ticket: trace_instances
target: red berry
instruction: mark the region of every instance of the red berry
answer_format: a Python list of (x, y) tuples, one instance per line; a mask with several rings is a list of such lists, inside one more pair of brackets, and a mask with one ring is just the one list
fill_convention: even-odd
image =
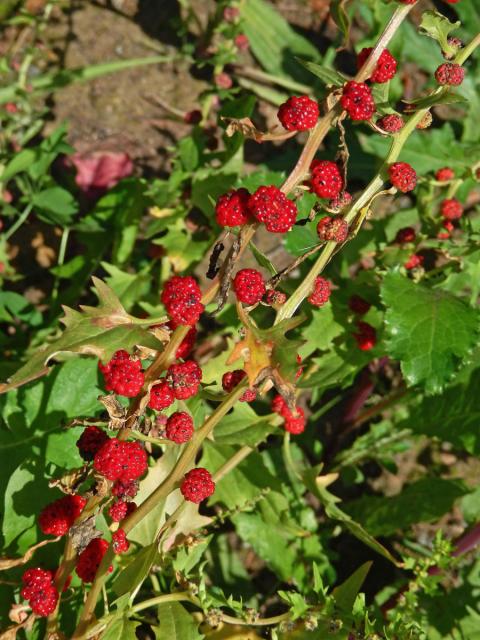
[(283, 417), (285, 421), (283, 425), (286, 431), (294, 435), (301, 434), (305, 429), (305, 417), (304, 412), (301, 408), (297, 407), (294, 413), (292, 413), (283, 397), (278, 395), (273, 399), (271, 408), (274, 412), (278, 413)]
[(331, 289), (331, 283), (327, 280), (319, 276), (315, 278), (314, 287), (312, 292), (308, 298), (308, 302), (314, 306), (319, 307), (325, 305), (328, 301), (330, 297)]
[(442, 50), (442, 54), (445, 59), (449, 60), (455, 57), (455, 55), (458, 51), (464, 47), (463, 41), (459, 38), (451, 36), (453, 37), (448, 37), (447, 41), (450, 46), (456, 51), (452, 52), (446, 52)]
[[(397, 68), (397, 62), (396, 60), (387, 49), (384, 49), (381, 54), (375, 68), (370, 77), (370, 81), (374, 83), (384, 83), (389, 81), (395, 76)], [(364, 48), (359, 52), (357, 59), (357, 68), (360, 69), (363, 65), (373, 50), (373, 48)]]
[(216, 219), (219, 225), (226, 227), (232, 227), (244, 225), (248, 223), (250, 219), (250, 212), (248, 205), (250, 194), (248, 190), (244, 188), (235, 190), (231, 190), (219, 198), (215, 206)]
[(78, 495), (67, 495), (45, 506), (39, 516), (39, 526), (43, 533), (47, 535), (62, 536), (67, 533), (84, 508), (86, 503), (86, 499)]
[(341, 211), (350, 205), (353, 199), (351, 194), (347, 191), (343, 191), (336, 197), (330, 200), (328, 208), (336, 212), (340, 212)]
[(109, 507), (108, 514), (113, 522), (120, 522), (124, 519), (134, 511), (135, 511), (137, 505), (133, 502), (126, 502), (121, 500), (117, 500)]
[(55, 611), (59, 595), (57, 590), (53, 584), (44, 587), (40, 590), (35, 592), (30, 599), (29, 603), (33, 613), (42, 617), (46, 617)]
[(192, 360), (171, 365), (167, 371), (166, 380), (173, 392), (176, 400), (183, 400), (191, 397), (197, 394), (202, 377), (202, 373), (201, 369), (196, 362)]
[(268, 186), (262, 186), (257, 189), (254, 194), (250, 197), (248, 205), (252, 213), (259, 222), (263, 222), (267, 230), (274, 233), (284, 233), (290, 230), (294, 224), (298, 213), (296, 205), (290, 200), (286, 196), (282, 191), (273, 185)]
[(23, 587), (21, 591), (21, 595), (24, 599), (29, 600), (38, 592), (48, 587), (53, 583), (54, 575), (52, 571), (39, 568), (30, 568), (23, 573), (22, 579)]
[(455, 63), (444, 63), (439, 66), (435, 72), (435, 78), (440, 85), (446, 85), (457, 86), (463, 83), (465, 74), (465, 70), (462, 66)]
[(454, 170), (448, 167), (444, 167), (442, 168), (437, 170), (435, 174), (435, 176), (436, 180), (442, 182), (452, 180), (455, 176)]
[(200, 288), (194, 278), (190, 276), (174, 276), (166, 282), (161, 295), (161, 300), (175, 325), (195, 325), (203, 311), (204, 307), (201, 301), (202, 296)]
[(135, 497), (139, 489), (139, 485), (138, 480), (118, 480), (113, 483), (112, 489), (112, 495), (120, 499), (127, 500)]
[(390, 181), (397, 189), (404, 193), (411, 191), (416, 187), (417, 177), (415, 170), (407, 163), (403, 162), (397, 162), (390, 165), (388, 170)]
[[(175, 355), (176, 359), (186, 359), (190, 354), (194, 347), (197, 335), (197, 330), (195, 326), (192, 326), (179, 346), (177, 350)], [(174, 322), (171, 321), (167, 323), (167, 327), (172, 330), (175, 330), (176, 326)]]
[(220, 89), (228, 89), (232, 87), (233, 83), (231, 76), (224, 72), (221, 72), (214, 77), (215, 85)]
[[(222, 380), (222, 387), (225, 391), (229, 393), (245, 378), (247, 374), (244, 370), (236, 370), (227, 372), (223, 375)], [(242, 395), (239, 400), (242, 402), (251, 402), (256, 399), (257, 393), (255, 389), (249, 387)]]
[(213, 494), (215, 490), (215, 484), (209, 471), (203, 468), (194, 468), (185, 475), (180, 487), (181, 492), (185, 499), (186, 500), (198, 504)]
[(348, 223), (343, 218), (326, 216), (319, 221), (317, 225), (317, 232), (318, 236), (321, 241), (333, 241), (337, 243), (342, 243), (348, 238)]
[(132, 357), (124, 350), (118, 350), (106, 365), (99, 364), (99, 368), (104, 377), (106, 391), (112, 391), (119, 395), (127, 397), (136, 397), (141, 390), (144, 383), (144, 376), (141, 361)]
[(385, 131), (390, 133), (394, 133), (402, 129), (404, 125), (404, 120), (400, 115), (394, 114), (388, 114), (379, 119), (376, 123), (379, 127)]
[(266, 304), (273, 306), (279, 305), (283, 305), (286, 301), (287, 297), (286, 294), (280, 291), (271, 289), (266, 292), (265, 296), (265, 300)]
[(415, 229), (412, 227), (406, 227), (397, 231), (396, 237), (395, 238), (395, 242), (401, 244), (411, 243), (415, 241), (416, 235)]
[(376, 342), (376, 330), (369, 324), (365, 322), (361, 321), (357, 322), (358, 332), (353, 334), (358, 346), (361, 350), (366, 351), (371, 350), (375, 346)]
[(166, 381), (164, 380), (159, 383), (151, 387), (148, 405), (149, 408), (159, 411), (168, 407), (175, 401), (175, 396), (172, 390)]
[(174, 412), (168, 419), (166, 425), (166, 438), (178, 444), (182, 444), (190, 440), (194, 432), (194, 425), (192, 417), (187, 412)]
[(450, 238), (451, 234), (455, 228), (452, 222), (448, 220), (443, 220), (442, 225), (442, 227), (446, 230), (437, 234), (437, 238), (442, 239), (446, 239)]
[(463, 207), (461, 203), (455, 198), (445, 199), (441, 202), (440, 208), (441, 210), (441, 215), (447, 220), (455, 220), (460, 218), (463, 214)]
[(101, 429), (95, 426), (87, 426), (76, 443), (82, 458), (87, 461), (91, 461), (97, 452), (110, 437)]
[(369, 120), (375, 112), (375, 103), (370, 89), (368, 85), (364, 83), (358, 83), (354, 81), (348, 81), (343, 88), (343, 93), (341, 99), (341, 107), (346, 110), (351, 119), (356, 121), (365, 120)]
[(115, 481), (119, 480), (126, 481), (136, 480), (143, 475), (147, 468), (147, 454), (141, 445), (137, 442), (131, 442), (121, 441), (116, 438), (112, 438), (99, 450), (94, 459), (94, 469), (110, 481)]
[(248, 305), (252, 305), (258, 303), (262, 298), (266, 290), (264, 280), (260, 272), (254, 269), (241, 269), (236, 275), (233, 281), (233, 288), (237, 298), (241, 302)]
[(311, 176), (310, 183), (315, 194), (322, 198), (334, 198), (338, 196), (343, 187), (343, 178), (337, 165), (333, 162), (325, 160), (313, 160), (310, 167)]
[[(88, 583), (93, 582), (94, 579), (99, 566), (109, 546), (108, 542), (101, 538), (94, 538), (78, 557), (76, 565), (76, 573), (83, 582)], [(113, 567), (109, 567), (109, 571), (112, 571)]]
[(411, 270), (417, 268), (423, 264), (424, 260), (424, 256), (416, 254), (414, 254), (410, 256), (410, 258), (404, 263), (404, 267), (408, 270)]
[(116, 554), (122, 554), (127, 552), (129, 548), (130, 544), (126, 537), (125, 531), (123, 529), (119, 529), (112, 534), (112, 543), (113, 549)]
[(348, 306), (352, 312), (358, 315), (364, 315), (368, 312), (371, 307), (370, 303), (360, 296), (354, 294), (350, 298), (348, 302)]
[(248, 38), (245, 34), (239, 34), (235, 37), (234, 42), (237, 48), (241, 51), (245, 51), (249, 50), (250, 42)]
[(202, 114), (200, 110), (196, 109), (186, 112), (183, 117), (185, 123), (193, 125), (198, 124), (201, 122), (202, 118)]
[(302, 96), (298, 97), (294, 96), (289, 98), (286, 102), (281, 105), (278, 111), (278, 117), (283, 127), (289, 131), (304, 131), (312, 128), (315, 126), (319, 116), (319, 110), (318, 103), (307, 96)]

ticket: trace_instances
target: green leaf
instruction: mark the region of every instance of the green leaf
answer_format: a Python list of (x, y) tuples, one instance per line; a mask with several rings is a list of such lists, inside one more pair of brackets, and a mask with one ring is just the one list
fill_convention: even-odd
[(479, 319), (477, 310), (473, 309), (461, 300), (447, 292), (437, 289), (430, 289), (404, 277), (397, 272), (390, 272), (385, 276), (381, 291), (382, 300), (386, 308), (385, 321), (387, 328), (387, 352), (393, 358), (400, 360), (403, 375), (409, 385), (423, 384), (428, 393), (439, 393), (469, 355), (478, 340)]
[(339, 608), (347, 613), (351, 613), (356, 598), (369, 571), (373, 563), (370, 560), (362, 565), (340, 585), (334, 589), (332, 593)]
[(216, 427), (214, 433), (214, 439), (217, 444), (224, 445), (238, 445), (255, 446), (267, 438), (267, 436), (276, 429), (265, 417), (257, 415), (248, 403), (243, 402), (235, 405), (231, 413), (227, 414)]
[[(160, 623), (160, 627), (154, 627), (156, 640), (202, 640), (205, 636), (199, 633), (198, 628), (198, 624), (180, 603), (176, 602), (167, 602), (158, 606), (157, 612)], [(117, 640), (121, 637), (120, 635)]]
[(407, 531), (410, 526), (416, 523), (429, 522), (435, 521), (450, 510), (456, 500), (466, 494), (467, 490), (460, 482), (432, 477), (427, 477), (405, 487), (401, 494), (391, 497), (365, 496), (348, 504), (345, 509), (351, 516), (362, 524), (373, 536), (390, 536), (398, 530)]
[(114, 265), (105, 262), (101, 262), (101, 266), (110, 274), (105, 279), (108, 285), (119, 298), (122, 304), (127, 310), (131, 309), (136, 302), (147, 296), (150, 290), (151, 278), (150, 272), (151, 264), (150, 264), (140, 272), (134, 273), (123, 271)]
[(4, 169), (0, 176), (1, 182), (5, 183), (7, 182), (18, 173), (25, 172), (28, 168), (37, 157), (37, 151), (34, 149), (23, 149), (23, 150), (13, 156), (13, 157)]
[(83, 306), (81, 313), (66, 307), (63, 322), (67, 327), (62, 335), (40, 351), (35, 354), (4, 384), (0, 384), (0, 393), (13, 389), (45, 375), (49, 369), (49, 363), (53, 360), (70, 353), (94, 355), (102, 360), (109, 360), (120, 344), (125, 350), (130, 350), (136, 345), (144, 346), (159, 350), (163, 349), (163, 344), (142, 326), (152, 324), (153, 319), (138, 319), (127, 313), (116, 296), (105, 283), (97, 278), (93, 278), (96, 293), (100, 303), (98, 307)]
[(307, 357), (317, 350), (327, 351), (331, 349), (333, 340), (339, 336), (345, 333), (345, 329), (334, 317), (332, 305), (328, 304), (312, 312), (312, 319), (308, 326), (303, 329), (302, 333), (305, 343), (299, 350), (299, 355), (303, 358)]
[(301, 256), (307, 251), (318, 245), (319, 241), (316, 229), (318, 221), (311, 221), (303, 225), (295, 225), (284, 237), (284, 242), (286, 250), (293, 256)]
[(290, 609), (292, 616), (292, 621), (302, 617), (309, 610), (309, 606), (306, 601), (304, 597), (300, 594), (296, 592), (290, 592), (279, 590), (278, 594), (283, 600), (289, 604)]
[(308, 61), (297, 58), (298, 62), (306, 68), (313, 74), (321, 79), (324, 83), (328, 85), (332, 85), (340, 87), (346, 82), (346, 78), (340, 73), (333, 69)]
[(332, 0), (330, 7), (330, 14), (333, 20), (342, 33), (344, 38), (344, 46), (347, 46), (350, 36), (350, 19), (348, 14), (346, 10), (346, 5), (352, 0)]
[(451, 90), (443, 91), (438, 93), (434, 92), (427, 96), (418, 98), (410, 101), (404, 100), (405, 103), (412, 106), (415, 106), (417, 110), (428, 108), (441, 104), (445, 104), (468, 103), (468, 99), (462, 95), (455, 93)]
[(480, 370), (476, 370), (472, 375), (468, 384), (460, 383), (448, 388), (439, 396), (425, 398), (413, 408), (408, 419), (399, 423), (398, 428), (410, 428), (413, 432), (427, 435), (445, 441), (450, 442), (456, 447), (476, 455), (480, 454), (480, 433), (478, 427), (480, 420), (480, 406), (478, 400), (478, 390), (480, 386)]
[(159, 555), (157, 548), (158, 544), (155, 542), (143, 548), (134, 556), (132, 561), (117, 575), (115, 580), (112, 585), (113, 590), (118, 597), (126, 593), (136, 591), (138, 587), (142, 584), (149, 574), (151, 568)]
[(451, 32), (459, 28), (461, 21), (452, 22), (445, 16), (436, 11), (424, 11), (422, 14), (422, 19), (419, 28), (420, 33), (434, 39), (440, 44), (441, 50), (452, 55), (456, 53), (456, 49), (448, 43), (448, 37)]
[(264, 253), (261, 252), (255, 244), (251, 241), (249, 245), (255, 258), (259, 265), (268, 271), (271, 275), (275, 275), (277, 272), (274, 266)]
[(192, 202), (202, 210), (209, 217), (213, 216), (214, 208), (212, 204), (212, 199), (215, 203), (219, 196), (228, 191), (235, 183), (237, 179), (236, 174), (231, 173), (227, 174), (216, 171), (213, 173), (206, 169), (201, 169), (194, 174), (192, 181)]
[(118, 618), (115, 618), (111, 624), (107, 626), (106, 630), (102, 633), (102, 640), (137, 640), (136, 630), (140, 623), (136, 622), (130, 621), (126, 615)]
[(266, 71), (272, 74), (282, 76), (286, 75), (302, 81), (306, 78), (308, 83), (308, 73), (299, 74), (302, 70), (298, 67), (293, 58), (297, 56), (319, 61), (320, 56), (316, 47), (307, 40), (295, 32), (288, 23), (273, 6), (263, 0), (247, 0), (240, 5), (243, 29), (249, 40), (252, 53), (259, 61)]
[(52, 187), (32, 195), (31, 202), (35, 206), (40, 217), (44, 218), (49, 222), (56, 224), (67, 226), (70, 224), (73, 217), (78, 211), (78, 204), (70, 192), (60, 187)]

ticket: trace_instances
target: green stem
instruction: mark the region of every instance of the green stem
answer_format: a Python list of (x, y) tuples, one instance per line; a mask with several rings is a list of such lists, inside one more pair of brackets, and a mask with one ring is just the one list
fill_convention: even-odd
[(33, 208), (33, 204), (28, 204), (20, 216), (14, 224), (5, 232), (4, 237), (5, 242), (24, 224)]
[[(58, 258), (57, 262), (57, 266), (61, 266), (64, 264), (66, 252), (67, 245), (70, 232), (70, 227), (65, 227), (62, 233), (61, 241), (60, 242)], [(51, 296), (51, 303), (52, 301), (51, 310), (53, 311), (54, 304), (57, 298), (58, 294), (60, 278), (57, 274), (55, 278)]]

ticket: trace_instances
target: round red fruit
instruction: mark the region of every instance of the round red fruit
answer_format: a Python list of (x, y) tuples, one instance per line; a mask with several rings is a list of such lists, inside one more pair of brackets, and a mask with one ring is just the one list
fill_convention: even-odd
[(91, 461), (97, 452), (110, 437), (101, 429), (93, 425), (85, 428), (82, 434), (76, 443), (82, 458), (87, 461)]
[(218, 198), (215, 209), (216, 219), (219, 225), (226, 227), (242, 226), (248, 223), (250, 219), (250, 211), (248, 205), (250, 194), (248, 190), (244, 188), (240, 188), (235, 190), (231, 190)]
[(314, 127), (319, 117), (319, 110), (318, 103), (307, 96), (293, 96), (280, 106), (278, 113), (278, 117), (283, 127), (289, 131), (304, 131)]
[(94, 460), (94, 467), (96, 471), (109, 480), (113, 482), (118, 480), (127, 481), (136, 480), (144, 474), (147, 468), (147, 454), (141, 445), (137, 442), (131, 442), (121, 441), (116, 438), (112, 438), (96, 453)]
[(314, 306), (319, 307), (325, 305), (328, 301), (330, 297), (331, 289), (331, 283), (327, 280), (320, 276), (317, 276), (314, 283), (313, 291), (308, 298), (308, 302)]
[(394, 114), (388, 114), (379, 119), (376, 123), (380, 128), (389, 133), (395, 133), (402, 129), (404, 125), (404, 120), (400, 115)]
[(215, 484), (209, 471), (204, 468), (194, 468), (185, 475), (180, 487), (181, 492), (185, 499), (186, 500), (198, 504), (213, 494), (215, 490)]
[(284, 233), (290, 230), (295, 223), (298, 213), (296, 205), (279, 189), (273, 185), (259, 187), (249, 199), (248, 205), (252, 213), (258, 221), (263, 223), (268, 231), (275, 233)]
[(174, 395), (177, 400), (185, 400), (197, 394), (202, 376), (202, 370), (194, 360), (189, 360), (183, 363), (172, 364), (167, 371), (166, 380), (172, 390)]
[(341, 101), (342, 108), (347, 112), (351, 119), (355, 121), (368, 120), (372, 117), (375, 111), (375, 103), (370, 88), (367, 84), (350, 81), (344, 85)]
[(175, 396), (172, 390), (166, 381), (164, 380), (159, 383), (151, 387), (150, 392), (148, 407), (155, 410), (160, 411), (170, 406), (175, 400)]
[(455, 198), (445, 199), (441, 202), (440, 208), (442, 217), (445, 219), (450, 221), (458, 219), (463, 215), (463, 207), (461, 203)]
[(417, 177), (415, 170), (408, 163), (402, 162), (396, 162), (389, 166), (388, 172), (391, 184), (399, 190), (404, 193), (411, 191), (416, 187)]
[(182, 444), (188, 442), (191, 438), (194, 432), (194, 425), (192, 417), (187, 412), (174, 412), (168, 419), (166, 425), (166, 438), (178, 444)]
[(203, 311), (204, 307), (201, 301), (202, 296), (201, 291), (195, 279), (190, 276), (174, 276), (165, 283), (161, 296), (161, 300), (175, 325), (195, 325)]
[(317, 225), (317, 235), (321, 241), (332, 241), (338, 243), (344, 243), (348, 236), (348, 223), (343, 218), (326, 216), (319, 221)]
[(236, 275), (233, 281), (233, 289), (238, 300), (243, 303), (249, 305), (253, 305), (259, 302), (265, 293), (266, 289), (264, 280), (260, 272), (254, 269), (241, 269)]
[[(396, 60), (387, 49), (384, 49), (381, 54), (378, 60), (375, 68), (370, 77), (370, 81), (374, 83), (385, 83), (392, 79), (395, 76), (397, 68), (397, 62)], [(373, 48), (364, 48), (359, 52), (357, 59), (357, 68), (359, 69), (362, 67), (373, 50)]]
[(325, 160), (313, 160), (310, 169), (311, 177), (310, 181), (311, 187), (315, 194), (322, 198), (336, 198), (343, 188), (343, 178), (336, 163)]
[(454, 63), (444, 63), (439, 66), (435, 72), (435, 78), (440, 85), (458, 86), (463, 82), (465, 75), (465, 69), (461, 65)]
[(39, 526), (43, 533), (47, 535), (62, 536), (67, 533), (81, 513), (86, 503), (86, 499), (78, 495), (67, 495), (45, 506), (39, 516)]

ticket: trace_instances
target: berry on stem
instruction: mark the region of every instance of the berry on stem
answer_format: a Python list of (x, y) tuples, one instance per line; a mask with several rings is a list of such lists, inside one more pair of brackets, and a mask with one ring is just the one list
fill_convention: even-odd
[(438, 169), (435, 174), (435, 177), (437, 181), (444, 182), (454, 179), (455, 175), (455, 174), (454, 170), (449, 167), (445, 167)]
[(284, 233), (290, 230), (295, 223), (298, 213), (296, 205), (279, 189), (273, 185), (259, 187), (249, 199), (248, 205), (252, 213), (258, 221), (263, 223), (268, 231), (275, 233)]
[[(106, 552), (109, 546), (108, 542), (102, 538), (94, 538), (77, 558), (76, 569), (76, 573), (83, 582), (88, 583), (93, 582), (97, 571), (102, 559)], [(109, 573), (113, 570), (112, 566), (109, 567)]]
[[(381, 54), (378, 60), (375, 68), (370, 77), (370, 81), (374, 83), (385, 83), (392, 79), (395, 76), (397, 68), (397, 61), (391, 54), (388, 49), (384, 49)], [(357, 68), (359, 69), (362, 67), (373, 50), (373, 48), (363, 48), (357, 56)]]
[(155, 410), (160, 411), (170, 406), (175, 400), (175, 396), (172, 390), (166, 381), (167, 380), (162, 380), (161, 382), (151, 387), (150, 392), (148, 407)]
[(322, 198), (334, 198), (339, 195), (343, 187), (343, 178), (336, 163), (325, 160), (313, 160), (310, 167), (311, 177), (310, 181), (311, 187), (315, 194)]
[(417, 177), (415, 170), (408, 163), (402, 162), (397, 162), (390, 165), (388, 170), (390, 182), (395, 187), (404, 193), (411, 191), (416, 187)]
[(195, 468), (185, 474), (185, 476), (180, 487), (181, 492), (185, 499), (186, 500), (198, 504), (213, 494), (215, 490), (215, 484), (212, 479), (212, 477), (208, 470), (204, 468)]
[(85, 507), (86, 499), (78, 495), (67, 495), (45, 506), (39, 516), (39, 526), (43, 533), (47, 535), (62, 536), (66, 534), (72, 526)]
[(409, 259), (404, 263), (404, 267), (408, 270), (411, 270), (419, 267), (423, 264), (424, 260), (424, 256), (418, 254), (414, 254), (409, 257)]
[(404, 125), (404, 120), (400, 115), (394, 114), (388, 114), (376, 121), (377, 126), (389, 133), (395, 133), (402, 129)]
[(462, 66), (455, 63), (448, 63), (448, 62), (440, 65), (435, 72), (435, 78), (440, 85), (458, 86), (463, 82), (465, 75), (465, 70)]
[(360, 296), (355, 294), (350, 297), (348, 303), (349, 309), (354, 313), (358, 315), (365, 315), (369, 311), (371, 307), (370, 303)]
[(355, 121), (368, 120), (372, 117), (375, 111), (375, 103), (368, 84), (350, 81), (345, 84), (343, 89), (343, 93), (340, 100), (342, 108), (347, 112), (351, 119)]
[(165, 283), (161, 296), (161, 300), (175, 326), (184, 325), (195, 325), (204, 309), (204, 305), (201, 303), (202, 293), (195, 279), (190, 276), (174, 276)]
[(128, 500), (135, 497), (139, 489), (139, 485), (138, 480), (116, 480), (112, 487), (112, 495), (120, 499), (124, 500)]
[(463, 207), (461, 203), (455, 198), (445, 199), (441, 202), (440, 208), (441, 214), (444, 219), (452, 221), (460, 218), (463, 214)]
[(197, 394), (202, 376), (202, 370), (194, 360), (189, 360), (183, 363), (172, 364), (167, 371), (166, 380), (177, 400), (182, 400), (190, 398)]
[(262, 298), (266, 290), (264, 280), (260, 272), (254, 269), (241, 269), (236, 275), (233, 281), (233, 288), (237, 298), (241, 302), (248, 305), (252, 305), (258, 303)]
[(326, 216), (319, 221), (316, 229), (318, 237), (322, 241), (333, 241), (337, 243), (344, 243), (348, 236), (348, 224), (342, 217), (336, 217)]
[(272, 306), (277, 305), (283, 305), (286, 301), (287, 297), (285, 293), (276, 290), (271, 289), (266, 292), (265, 297), (265, 303)]
[(330, 200), (328, 208), (338, 213), (350, 205), (353, 199), (351, 194), (347, 191), (343, 191), (336, 197)]
[(99, 368), (104, 377), (106, 391), (112, 391), (119, 395), (127, 397), (136, 397), (141, 390), (144, 383), (144, 376), (141, 361), (130, 356), (126, 350), (118, 350), (106, 365), (99, 364)]
[(125, 531), (120, 528), (112, 534), (112, 544), (115, 554), (122, 554), (127, 552), (129, 548), (130, 544), (126, 537)]
[(330, 297), (331, 291), (331, 283), (327, 280), (321, 276), (317, 276), (314, 283), (313, 291), (308, 298), (308, 302), (314, 306), (319, 307), (325, 305), (328, 301)]
[(363, 351), (367, 351), (373, 349), (376, 344), (376, 331), (374, 327), (367, 323), (362, 321), (357, 321), (358, 332), (353, 334), (359, 348)]
[(168, 419), (166, 425), (166, 438), (178, 444), (182, 444), (190, 440), (194, 432), (194, 425), (192, 417), (187, 412), (174, 412)]
[(79, 450), (80, 455), (84, 460), (89, 461), (93, 460), (94, 457), (97, 452), (110, 437), (101, 429), (93, 425), (85, 428), (77, 442), (75, 443)]
[(405, 227), (398, 230), (395, 238), (395, 242), (399, 244), (405, 244), (414, 242), (416, 238), (416, 233), (414, 227)]
[(133, 512), (137, 506), (134, 502), (127, 502), (120, 500), (116, 500), (110, 507), (108, 512), (109, 517), (115, 522), (120, 522)]
[(59, 594), (53, 583), (54, 575), (52, 571), (46, 570), (39, 568), (34, 568), (26, 570), (22, 577), (23, 587), (21, 591), (22, 597), (28, 601), (33, 613), (41, 617), (46, 617), (55, 611)]
[[(245, 378), (247, 374), (244, 370), (239, 369), (232, 371), (226, 372), (222, 377), (222, 387), (225, 391), (229, 393)], [(257, 394), (256, 389), (252, 388), (248, 388), (242, 395), (239, 400), (242, 402), (251, 402), (256, 399)]]
[(294, 96), (289, 98), (286, 102), (281, 105), (278, 111), (278, 117), (283, 127), (289, 131), (304, 131), (314, 127), (319, 117), (319, 110), (318, 103), (307, 96)]
[(142, 476), (147, 468), (147, 454), (141, 445), (137, 442), (133, 442), (121, 441), (116, 438), (112, 438), (96, 453), (94, 460), (94, 467), (96, 471), (109, 480), (114, 482), (118, 480), (127, 481), (135, 480)]
[(300, 407), (296, 407), (295, 413), (292, 413), (283, 397), (280, 395), (276, 395), (273, 400), (271, 407), (274, 412), (280, 414), (284, 419), (284, 429), (293, 435), (300, 435), (305, 429), (305, 417), (304, 412)]
[(231, 190), (221, 196), (217, 201), (215, 209), (216, 219), (219, 225), (226, 227), (242, 226), (248, 223), (251, 217), (248, 205), (250, 194), (248, 190), (244, 188), (240, 188), (235, 190)]

